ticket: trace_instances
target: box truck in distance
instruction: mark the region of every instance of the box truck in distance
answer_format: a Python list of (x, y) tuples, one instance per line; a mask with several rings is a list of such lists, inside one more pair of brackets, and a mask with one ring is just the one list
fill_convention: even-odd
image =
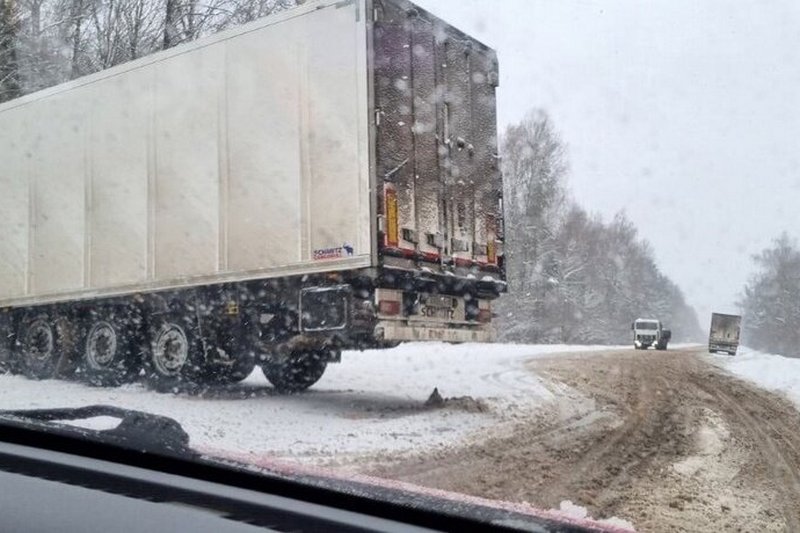
[(0, 356), (6, 368), (38, 379), (75, 376), (93, 384), (113, 385), (140, 377), (158, 390), (170, 390), (184, 383), (236, 382), (260, 365), (275, 388), (287, 391), (303, 390), (318, 380), (329, 362), (338, 360), (342, 349), (387, 347), (406, 340), (491, 341), (492, 300), (504, 291), (502, 185), (498, 166), (495, 92), (498, 82), (497, 58), (491, 49), (405, 0), (318, 0), (246, 25), (0, 105), (0, 307)]
[(712, 313), (711, 324), (709, 334), (709, 353), (724, 352), (730, 355), (736, 355), (740, 341), (741, 323), (742, 317), (737, 315), (718, 313)]

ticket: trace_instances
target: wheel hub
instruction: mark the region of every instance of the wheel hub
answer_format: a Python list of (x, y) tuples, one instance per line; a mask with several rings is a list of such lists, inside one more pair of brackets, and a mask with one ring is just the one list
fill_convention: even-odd
[(53, 334), (52, 330), (45, 320), (35, 320), (28, 329), (25, 341), (27, 348), (27, 352), (30, 357), (39, 361), (44, 361), (52, 357), (54, 346)]
[(177, 375), (183, 367), (188, 359), (188, 341), (185, 332), (178, 326), (174, 324), (170, 324), (162, 329), (156, 340), (153, 352), (153, 361), (158, 371), (165, 375)]
[(98, 368), (107, 367), (114, 360), (117, 349), (117, 337), (116, 332), (112, 326), (107, 322), (102, 322), (95, 325), (90, 332), (88, 336), (86, 358), (91, 367)]

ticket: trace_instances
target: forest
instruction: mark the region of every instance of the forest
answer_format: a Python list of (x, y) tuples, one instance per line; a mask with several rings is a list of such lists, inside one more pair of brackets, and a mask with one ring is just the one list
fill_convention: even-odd
[(753, 258), (756, 270), (744, 289), (739, 305), (743, 313), (742, 341), (751, 348), (792, 357), (800, 357), (800, 296), (800, 252), (797, 242), (784, 233), (767, 248)]
[(621, 211), (610, 222), (590, 213), (570, 198), (567, 182), (569, 168), (567, 149), (547, 112), (531, 111), (520, 123), (509, 126), (503, 134), (500, 149), (505, 188), (504, 195), (506, 218), (506, 258), (509, 292), (497, 305), (503, 340), (520, 342), (587, 344), (625, 344), (631, 340), (631, 323), (638, 317), (658, 318), (673, 330), (673, 341), (700, 341), (703, 337), (695, 311), (686, 302), (681, 290), (658, 269), (651, 246), (638, 235), (636, 227)]

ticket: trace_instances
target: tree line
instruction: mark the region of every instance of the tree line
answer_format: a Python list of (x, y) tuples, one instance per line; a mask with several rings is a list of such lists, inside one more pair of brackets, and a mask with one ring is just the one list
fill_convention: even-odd
[(695, 311), (687, 304), (681, 291), (657, 266), (650, 245), (638, 236), (635, 225), (621, 212), (609, 222), (589, 213), (569, 198), (566, 183), (568, 165), (565, 147), (547, 114), (541, 111), (529, 113), (520, 123), (508, 127), (501, 141), (501, 150), (505, 187), (504, 196), (506, 216), (506, 262), (510, 291), (497, 302), (501, 335), (507, 341), (544, 343), (603, 344), (627, 343), (631, 341), (630, 323), (638, 317), (658, 318), (673, 330), (673, 341), (700, 340), (702, 336)]
[(0, 102), (111, 67), (197, 38), (301, 4), (302, 0), (151, 0), (0, 0)]
[(774, 240), (773, 244), (754, 257), (756, 270), (746, 285), (739, 303), (743, 316), (742, 333), (742, 342), (753, 348), (787, 356), (800, 357), (800, 251), (796, 242), (785, 233)]

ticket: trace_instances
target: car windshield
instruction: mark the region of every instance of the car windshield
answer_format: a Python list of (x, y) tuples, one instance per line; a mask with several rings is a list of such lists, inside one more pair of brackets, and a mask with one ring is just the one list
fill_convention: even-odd
[[(643, 4), (616, 0), (265, 0), (165, 1), (0, 0), (0, 410), (112, 407), (64, 424), (93, 439), (119, 424), (98, 413), (144, 412), (174, 420), (193, 453), (257, 471), (360, 480), (375, 487), (403, 486), (471, 505), (478, 501), (578, 525), (647, 531), (800, 531), (800, 338), (800, 155), (800, 13), (795, 2), (750, 3), (675, 1)], [(143, 449), (156, 452), (167, 439), (155, 430)]]

